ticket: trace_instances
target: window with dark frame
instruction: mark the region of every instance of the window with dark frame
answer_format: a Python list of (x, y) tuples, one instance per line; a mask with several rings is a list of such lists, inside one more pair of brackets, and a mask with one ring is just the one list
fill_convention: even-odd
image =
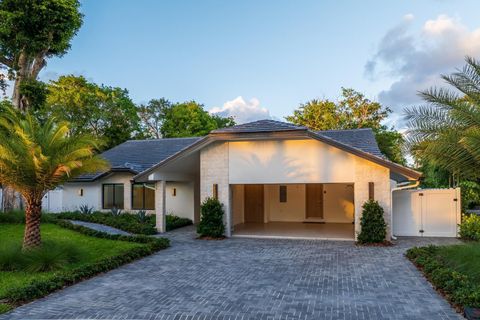
[(282, 204), (283, 203), (287, 202), (287, 186), (284, 185), (279, 187), (279, 200)]
[(139, 210), (155, 210), (155, 184), (143, 183), (138, 183), (136, 184), (132, 184), (132, 209)]
[(115, 208), (120, 209), (124, 209), (124, 184), (102, 184), (102, 209), (110, 209)]

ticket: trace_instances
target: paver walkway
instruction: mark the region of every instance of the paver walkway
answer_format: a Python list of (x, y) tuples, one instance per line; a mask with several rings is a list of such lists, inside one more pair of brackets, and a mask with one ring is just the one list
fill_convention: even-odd
[(67, 220), (73, 224), (80, 225), (95, 230), (111, 234), (130, 235), (128, 232), (121, 230), (108, 226), (100, 224), (75, 220)]
[(237, 238), (220, 241), (194, 240), (193, 227), (187, 227), (167, 233), (172, 241), (172, 247), (156, 254), (68, 288), (14, 310), (0, 319), (231, 319), (456, 319), (461, 318), (431, 287), (410, 262), (402, 256), (406, 248), (416, 245), (455, 243), (455, 239), (402, 239), (393, 247), (358, 247), (349, 242), (293, 240), (267, 240)]

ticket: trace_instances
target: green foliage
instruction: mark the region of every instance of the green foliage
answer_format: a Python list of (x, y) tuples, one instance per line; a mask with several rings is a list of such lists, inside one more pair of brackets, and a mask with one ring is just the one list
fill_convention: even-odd
[(28, 0), (2, 0), (0, 3), (0, 52), (7, 57), (17, 56), (23, 49), (30, 57), (46, 49), (46, 56), (60, 56), (67, 52), (70, 47), (70, 41), (79, 29), (82, 23), (82, 15), (79, 11), (80, 3), (76, 0), (44, 0), (40, 1)]
[(362, 208), (363, 208), (361, 220), (360, 222), (361, 226), (361, 230), (358, 236), (358, 242), (361, 244), (380, 243), (385, 241), (386, 233), (386, 228), (387, 226), (384, 219), (384, 211), (377, 201), (369, 200), (363, 204)]
[(381, 125), (381, 122), (386, 119), (391, 110), (382, 106), (380, 103), (369, 100), (362, 94), (352, 89), (342, 88), (342, 98), (336, 102), (325, 100), (314, 99), (300, 105), (298, 109), (294, 111), (293, 115), (286, 117), (286, 120), (295, 124), (305, 126), (312, 130), (350, 129), (363, 128), (373, 128), (380, 149), (390, 160), (401, 164), (405, 164), (405, 159), (403, 147), (404, 140), (402, 135), (398, 132)]
[(106, 225), (128, 232), (135, 234), (140, 234), (149, 235), (156, 234), (155, 221), (155, 215), (146, 216), (144, 221), (142, 222), (138, 215), (127, 213), (122, 213), (118, 215), (113, 215), (110, 213), (97, 212), (87, 215), (76, 212), (64, 212), (54, 215), (60, 219), (78, 220)]
[(217, 199), (212, 198), (208, 198), (204, 200), (201, 206), (201, 218), (200, 222), (197, 227), (197, 232), (200, 236), (205, 237), (219, 238), (224, 236), (225, 228), (223, 220), (224, 213), (223, 206)]
[(46, 84), (44, 82), (33, 79), (26, 79), (20, 83), (20, 88), (19, 86), (20, 94), (22, 95), (28, 100), (29, 104), (33, 109), (32, 111), (36, 111), (44, 106), (46, 99), (48, 93)]
[(121, 209), (114, 207), (110, 209), (110, 214), (114, 216), (118, 216), (121, 215), (122, 211)]
[(480, 241), (480, 216), (473, 214), (469, 215), (467, 215), (463, 216), (462, 222), (459, 226), (459, 234), (462, 239), (469, 240)]
[[(64, 287), (78, 282), (100, 273), (106, 272), (124, 264), (148, 255), (165, 248), (169, 247), (169, 240), (165, 238), (158, 238), (143, 236), (134, 236), (112, 235), (94, 230), (81, 226), (72, 224), (66, 221), (55, 219), (54, 222), (59, 226), (90, 237), (80, 237), (89, 239), (93, 237), (121, 241), (117, 244), (124, 244), (120, 242), (130, 242), (142, 245), (131, 246), (114, 255), (95, 256), (95, 259), (73, 264), (68, 268), (46, 273), (35, 273), (35, 277), (31, 280), (25, 283), (11, 286), (2, 291), (1, 299), (8, 302), (10, 305), (22, 302), (27, 302), (46, 295)], [(116, 243), (110, 243), (110, 247)], [(26, 276), (30, 274), (22, 273)], [(8, 307), (3, 307), (5, 311)]]
[(424, 162), (428, 162), (460, 177), (472, 180), (480, 178), (480, 136), (480, 105), (479, 100), (480, 90), (478, 84), (480, 80), (480, 64), (475, 59), (466, 57), (466, 66), (460, 71), (441, 77), (455, 90), (432, 88), (420, 94), (427, 104), (405, 110), (409, 129), (408, 142), (414, 156)]
[(186, 218), (182, 218), (171, 214), (167, 214), (169, 215), (166, 215), (166, 230), (168, 231), (182, 227), (190, 225), (193, 223), (191, 219)]
[(135, 136), (140, 130), (140, 120), (137, 113), (137, 108), (129, 96), (127, 90), (116, 87), (100, 85), (90, 82), (81, 76), (68, 75), (59, 77), (57, 81), (52, 81), (47, 85), (48, 93), (45, 107), (37, 113), (40, 118), (45, 119), (52, 117), (71, 123), (69, 129), (72, 134), (81, 134), (88, 133), (97, 138), (105, 139), (105, 148), (111, 148)]
[[(437, 247), (433, 246), (420, 248), (416, 247), (408, 250), (406, 256), (421, 269), (434, 286), (446, 293), (446, 296), (453, 304), (464, 307), (480, 307), (480, 283), (472, 278), (470, 274), (465, 274), (461, 272), (457, 271), (456, 267), (451, 266), (458, 264), (457, 257), (451, 255), (447, 252), (464, 253), (471, 255), (472, 249), (477, 252), (477, 257), (465, 261), (466, 264), (471, 264), (478, 260), (478, 255), (480, 251), (477, 242), (476, 247), (464, 245), (441, 247)], [(477, 268), (470, 268), (471, 271)]]
[(41, 199), (45, 192), (81, 174), (94, 172), (108, 167), (106, 161), (95, 155), (96, 148), (103, 142), (88, 134), (78, 135), (70, 135), (68, 123), (58, 123), (52, 118), (41, 124), (35, 117), (29, 114), (23, 115), (11, 108), (7, 108), (0, 116), (0, 139), (2, 143), (0, 147), (0, 183), (12, 187), (23, 195), (27, 201), (33, 197)]
[(3, 243), (0, 249), (0, 271), (12, 271), (21, 269), (23, 260), (19, 257), (21, 257), (22, 247), (19, 243)]
[(146, 210), (138, 210), (136, 214), (139, 221), (139, 222), (144, 223), (146, 222), (148, 217), (147, 214)]
[(472, 209), (476, 206), (480, 205), (480, 185), (478, 182), (470, 181), (463, 181), (459, 183), (459, 187), (461, 188), (462, 206), (462, 210), (465, 212), (466, 209)]
[(85, 205), (80, 205), (79, 208), (80, 213), (85, 214), (91, 214), (93, 211), (93, 207), (87, 206), (89, 205), (83, 204)]
[(167, 108), (165, 112), (163, 122), (161, 128), (161, 135), (165, 138), (184, 137), (203, 136), (208, 134), (212, 130), (220, 128), (219, 126), (229, 126), (235, 124), (232, 118), (225, 119), (218, 116), (213, 116), (204, 110), (204, 106), (194, 101), (190, 101), (188, 102), (174, 104)]
[(13, 309), (13, 307), (11, 305), (3, 303), (0, 303), (0, 314), (5, 313)]

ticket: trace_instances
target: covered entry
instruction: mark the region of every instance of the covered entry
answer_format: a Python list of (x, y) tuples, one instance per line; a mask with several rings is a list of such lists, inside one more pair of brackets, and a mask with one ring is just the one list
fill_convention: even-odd
[(232, 212), (233, 236), (266, 237), (299, 238), (354, 240), (354, 184), (342, 183), (309, 183), (307, 184), (245, 184), (231, 185), (232, 195)]

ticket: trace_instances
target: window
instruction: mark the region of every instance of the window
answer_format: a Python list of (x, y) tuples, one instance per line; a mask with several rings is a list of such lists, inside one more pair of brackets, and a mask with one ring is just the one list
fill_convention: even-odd
[(139, 184), (132, 184), (132, 209), (141, 210), (155, 210), (155, 184), (141, 183)]
[(282, 202), (287, 202), (287, 186), (280, 186), (279, 189), (279, 201)]
[(124, 184), (103, 184), (103, 195), (102, 199), (103, 205), (103, 209), (109, 209), (113, 208), (124, 209)]

